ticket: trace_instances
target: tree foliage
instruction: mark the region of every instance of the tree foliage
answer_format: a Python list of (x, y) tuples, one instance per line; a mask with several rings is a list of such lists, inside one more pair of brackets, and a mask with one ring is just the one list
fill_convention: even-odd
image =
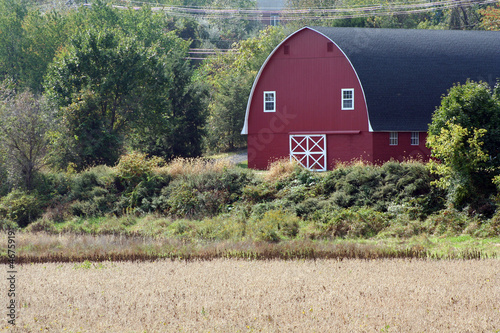
[(14, 90), (4, 83), (0, 90), (0, 150), (5, 156), (3, 163), (10, 187), (18, 187), (29, 191), (33, 189), (36, 174), (38, 173), (44, 164), (44, 159), (48, 146), (48, 142), (46, 134), (49, 130), (51, 125), (51, 116), (47, 106), (42, 99), (27, 91), (17, 94)]
[(208, 60), (199, 71), (199, 80), (204, 80), (210, 84), (212, 93), (210, 97), (209, 108), (209, 114), (207, 122), (207, 138), (206, 142), (209, 149), (216, 150), (229, 150), (245, 145), (245, 138), (240, 134), (243, 126), (247, 101), (254, 79), (265, 60), (272, 51), (286, 36), (285, 30), (280, 27), (270, 27), (261, 31), (257, 37), (250, 38), (233, 45), (231, 52), (220, 54)]
[(500, 172), (500, 101), (487, 84), (469, 81), (465, 84), (458, 84), (450, 89), (447, 96), (443, 97), (441, 104), (434, 114), (430, 125), (427, 143), (432, 152), (432, 156), (438, 160), (430, 161), (431, 170), (442, 177), (435, 184), (448, 190), (449, 202), (461, 208), (466, 202), (474, 201), (471, 204), (479, 204), (493, 192), (492, 178)]
[(485, 29), (486, 30), (496, 30), (496, 31), (500, 30), (500, 1), (499, 3), (493, 6), (489, 6), (485, 9), (482, 9), (480, 12), (482, 16), (481, 21), (481, 27)]
[[(45, 83), (47, 95), (61, 110), (58, 118), (61, 122), (61, 130), (53, 136), (56, 149), (54, 156), (60, 167), (73, 163), (82, 168), (96, 164), (114, 164), (123, 151), (125, 140), (136, 134), (141, 134), (140, 142), (152, 136), (168, 141), (170, 145), (162, 144), (163, 152), (150, 145), (142, 145), (143, 150), (154, 154), (171, 155), (178, 154), (183, 155), (184, 151), (171, 142), (182, 134), (183, 126), (192, 121), (199, 127), (200, 119), (195, 119), (201, 105), (187, 111), (193, 113), (182, 119), (186, 101), (181, 101), (180, 96), (174, 96), (179, 92), (189, 95), (192, 91), (185, 92), (190, 77), (188, 68), (175, 70), (184, 65), (188, 44), (171, 33), (164, 34), (154, 41), (145, 38), (141, 41), (134, 37), (126, 36), (121, 29), (103, 28), (99, 29), (91, 28), (76, 36), (66, 50), (60, 53), (50, 68)], [(193, 138), (197, 136), (196, 131), (191, 131)], [(188, 144), (194, 142), (187, 140)]]

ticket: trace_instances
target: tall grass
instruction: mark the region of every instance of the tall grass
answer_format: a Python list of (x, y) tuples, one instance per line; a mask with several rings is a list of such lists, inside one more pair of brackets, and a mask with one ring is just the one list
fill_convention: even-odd
[[(406, 242), (401, 242), (396, 239), (389, 241), (376, 240), (363, 242), (355, 241), (327, 241), (295, 240), (276, 242), (244, 240), (206, 241), (190, 241), (182, 238), (162, 237), (144, 237), (116, 235), (89, 235), (63, 234), (55, 235), (44, 233), (18, 233), (16, 237), (17, 248), (16, 263), (58, 262), (107, 261), (147, 261), (163, 258), (187, 260), (211, 260), (219, 258), (258, 259), (259, 260), (282, 259), (370, 259), (393, 258), (448, 259), (467, 259), (498, 258), (500, 254), (500, 241), (487, 243), (479, 247), (468, 242), (461, 246), (460, 242), (446, 243), (417, 238)], [(0, 263), (6, 263), (8, 258), (5, 248), (0, 251)], [(7, 239), (5, 233), (2, 238)]]

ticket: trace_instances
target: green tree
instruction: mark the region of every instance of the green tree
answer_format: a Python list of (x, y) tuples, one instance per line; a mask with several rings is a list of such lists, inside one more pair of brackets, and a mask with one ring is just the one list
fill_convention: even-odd
[(465, 84), (458, 84), (451, 88), (446, 96), (442, 99), (440, 107), (435, 111), (429, 129), (427, 144), (437, 161), (430, 161), (431, 170), (442, 177), (435, 183), (441, 187), (448, 190), (449, 202), (460, 208), (467, 204), (477, 206), (485, 201), (495, 190), (491, 180), (500, 172), (500, 101), (495, 92), (499, 90), (498, 85), (493, 92), (486, 83), (469, 81)]
[[(167, 62), (162, 56), (164, 51), (157, 46), (146, 47), (134, 38), (125, 36), (119, 30), (105, 29), (99, 30), (91, 29), (81, 33), (73, 39), (67, 50), (59, 54), (49, 70), (45, 85), (48, 97), (61, 111), (58, 118), (61, 122), (61, 130), (53, 136), (55, 148), (54, 152), (58, 166), (63, 167), (72, 162), (80, 168), (95, 164), (115, 164), (122, 150), (124, 136), (133, 127), (135, 122), (147, 113), (147, 119), (152, 114), (160, 114), (168, 107), (167, 103), (166, 88), (170, 81)], [(180, 48), (184, 44), (178, 40)]]
[(0, 150), (5, 154), (4, 167), (8, 174), (8, 180), (11, 186), (19, 187), (29, 191), (33, 189), (36, 175), (40, 170), (44, 164), (44, 160), (48, 146), (48, 142), (46, 134), (49, 130), (51, 125), (51, 115), (47, 106), (42, 99), (27, 91), (19, 94), (4, 84), (0, 89), (2, 98), (0, 106)]
[(192, 76), (193, 72), (187, 61), (178, 58), (171, 67), (171, 82), (165, 98), (169, 101), (168, 108), (159, 112), (148, 112), (133, 129), (130, 141), (132, 147), (150, 155), (160, 156), (169, 159), (177, 157), (195, 157), (201, 155), (202, 149), (203, 128), (205, 123), (206, 116), (205, 112), (207, 91), (206, 85), (199, 82), (192, 82)]
[(280, 27), (269, 27), (260, 32), (258, 36), (234, 44), (232, 50), (224, 54), (219, 54), (207, 60), (200, 69), (198, 73), (198, 79), (209, 83), (211, 90), (207, 128), (207, 148), (211, 150), (228, 150), (245, 145), (245, 138), (240, 134), (243, 126), (247, 101), (254, 79), (265, 60), (272, 51), (286, 36), (285, 30)]
[(18, 81), (21, 75), (23, 58), (22, 48), (23, 32), (22, 23), (28, 11), (27, 7), (24, 1), (18, 0), (0, 0), (0, 80), (11, 79)]

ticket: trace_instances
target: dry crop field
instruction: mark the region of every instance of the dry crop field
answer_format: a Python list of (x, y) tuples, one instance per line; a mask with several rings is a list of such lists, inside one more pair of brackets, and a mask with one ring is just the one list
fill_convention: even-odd
[[(153, 262), (54, 263), (18, 265), (18, 304), (17, 327), (8, 327), (5, 314), (0, 322), (3, 331), (16, 332), (303, 332), (500, 332), (500, 260), (341, 260), (272, 260), (268, 261), (224, 259), (209, 261), (177, 261), (165, 260)], [(7, 290), (6, 280), (2, 279), (2, 290)]]

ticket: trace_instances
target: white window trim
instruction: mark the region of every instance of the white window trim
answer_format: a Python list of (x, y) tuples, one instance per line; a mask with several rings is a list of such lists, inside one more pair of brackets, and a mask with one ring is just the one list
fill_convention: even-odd
[(392, 146), (397, 146), (399, 142), (398, 136), (398, 132), (389, 132), (389, 145)]
[(414, 146), (418, 146), (420, 145), (419, 134), (421, 133), (417, 132), (411, 132), (411, 145)]
[[(354, 110), (354, 88), (349, 88), (347, 89), (341, 89), (341, 110)], [(345, 91), (350, 91), (352, 94), (352, 99), (345, 99), (344, 96), (344, 92), (347, 92)], [(352, 106), (350, 107), (344, 107), (344, 101), (346, 101), (347, 100), (352, 100)]]
[[(263, 96), (263, 108), (264, 112), (276, 112), (276, 91), (264, 91)], [(266, 110), (266, 94), (272, 94), (273, 96), (273, 109), (271, 110)]]

